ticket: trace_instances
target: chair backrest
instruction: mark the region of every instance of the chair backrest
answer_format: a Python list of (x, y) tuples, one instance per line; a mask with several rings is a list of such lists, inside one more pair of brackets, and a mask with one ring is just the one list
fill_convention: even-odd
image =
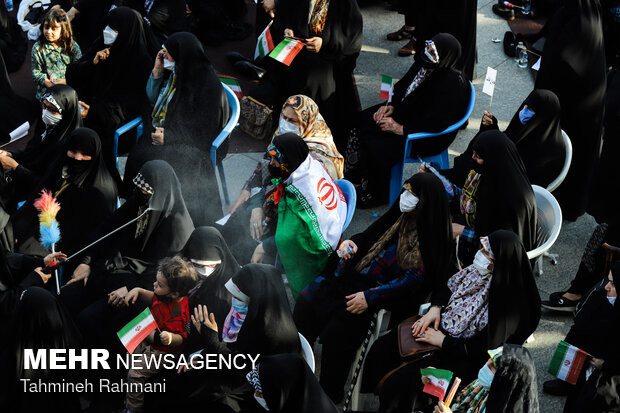
[(563, 181), (567, 175), (572, 161), (572, 157), (573, 153), (572, 146), (570, 139), (564, 130), (561, 131), (565, 150), (565, 161), (562, 169), (560, 173), (546, 188), (549, 192), (553, 192)]
[(302, 355), (306, 361), (310, 368), (313, 373), (315, 372), (315, 360), (313, 351), (308, 341), (302, 334), (298, 332), (301, 344), (302, 351)]
[(240, 114), (240, 104), (234, 92), (226, 85), (222, 83), (224, 89), (226, 94), (230, 110), (230, 118), (223, 129), (213, 142), (210, 153), (210, 157), (214, 168), (218, 167), (216, 158), (217, 150), (221, 145), (229, 136), (237, 125)]
[(537, 209), (537, 243), (538, 247), (532, 250), (527, 253), (530, 260), (539, 256), (551, 248), (559, 236), (562, 224), (562, 214), (560, 206), (556, 199), (548, 190), (536, 185), (531, 185), (535, 196)]
[(343, 194), (347, 203), (347, 214), (345, 222), (341, 232), (344, 232), (350, 223), (353, 217), (355, 211), (356, 205), (356, 193), (355, 188), (351, 182), (344, 179), (340, 179), (335, 181)]
[(418, 139), (426, 138), (431, 137), (448, 134), (457, 130), (464, 124), (468, 121), (473, 111), (475, 102), (475, 97), (476, 95), (474, 85), (470, 80), (470, 100), (465, 114), (459, 121), (440, 132), (433, 133), (421, 132), (410, 134), (407, 137), (407, 142), (404, 154), (404, 160), (407, 161), (407, 159), (412, 159), (417, 163), (417, 156), (415, 159), (410, 157), (411, 147), (411, 141)]

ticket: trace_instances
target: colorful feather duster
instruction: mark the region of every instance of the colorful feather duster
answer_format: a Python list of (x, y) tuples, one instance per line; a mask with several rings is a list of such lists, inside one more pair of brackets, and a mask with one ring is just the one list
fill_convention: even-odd
[(39, 215), (41, 243), (45, 248), (54, 252), (54, 245), (60, 241), (60, 231), (56, 216), (60, 210), (60, 206), (56, 199), (53, 197), (51, 192), (43, 190), (40, 197), (34, 203), (34, 207), (40, 212)]

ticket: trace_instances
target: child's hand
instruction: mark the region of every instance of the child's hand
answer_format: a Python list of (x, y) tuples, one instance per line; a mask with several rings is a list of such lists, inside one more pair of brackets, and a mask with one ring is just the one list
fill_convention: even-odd
[(125, 297), (125, 302), (126, 306), (128, 306), (135, 303), (139, 296), (139, 294), (140, 288), (137, 287), (129, 291)]
[(163, 346), (169, 346), (172, 342), (172, 334), (166, 331), (162, 331), (160, 334), (160, 340)]

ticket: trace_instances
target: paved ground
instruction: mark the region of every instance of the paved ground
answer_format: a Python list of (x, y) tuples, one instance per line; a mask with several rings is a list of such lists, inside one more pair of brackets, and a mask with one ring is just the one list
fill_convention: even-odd
[[(497, 69), (498, 75), (492, 107), (492, 111), (500, 121), (500, 127), (504, 129), (520, 104), (533, 88), (533, 80), (528, 70), (520, 69), (513, 60), (504, 55), (501, 43), (493, 43), (491, 39), (498, 36), (501, 40), (509, 25), (491, 12), (491, 5), (495, 2), (480, 0), (478, 6), (478, 53), (477, 76), (474, 82), (476, 90), (476, 105), (467, 130), (460, 132), (450, 151), (452, 156), (461, 152), (477, 131), (483, 110), (489, 109), (490, 97), (481, 93), (487, 65)], [(402, 44), (385, 40), (385, 34), (403, 25), (403, 18), (380, 3), (363, 7), (364, 23), (364, 44), (355, 73), (363, 108), (379, 102), (378, 95), (381, 73), (398, 78), (404, 74), (412, 62), (411, 58), (397, 57), (396, 52)], [(558, 266), (553, 266), (547, 261), (544, 266), (544, 275), (537, 280), (541, 296), (545, 300), (549, 293), (564, 288), (573, 277), (578, 266), (583, 249), (595, 225), (594, 220), (589, 216), (585, 216), (572, 223), (564, 222), (560, 235), (552, 250), (561, 255)], [(533, 356), (537, 367), (541, 412), (558, 412), (563, 408), (564, 398), (548, 396), (542, 393), (542, 382), (551, 378), (546, 370), (556, 344), (563, 339), (573, 320), (569, 315), (561, 316), (552, 315), (544, 312), (533, 343), (526, 344)], [(232, 198), (238, 194), (238, 189), (254, 168), (255, 162), (261, 155), (256, 153), (231, 154), (224, 162)], [(375, 210), (357, 210), (346, 236), (363, 230), (373, 221), (373, 213), (381, 214), (386, 208), (379, 208)], [(416, 166), (408, 166), (405, 176), (415, 173)], [(368, 398), (366, 408), (376, 407), (376, 402)]]

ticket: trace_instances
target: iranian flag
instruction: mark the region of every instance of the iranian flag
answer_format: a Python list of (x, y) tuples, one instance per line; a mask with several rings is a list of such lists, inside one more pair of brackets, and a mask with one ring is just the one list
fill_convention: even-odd
[(240, 100), (243, 96), (244, 96), (240, 86), (237, 80), (232, 78), (220, 77), (220, 81), (231, 89)]
[(453, 374), (451, 371), (433, 368), (425, 368), (420, 370), (422, 377), (427, 379), (429, 381), (424, 385), (423, 392), (433, 395), (439, 398), (439, 401), (443, 401)]
[(329, 256), (338, 246), (347, 214), (347, 203), (339, 187), (319, 161), (308, 155), (304, 162), (284, 181), (283, 195), (278, 204), (278, 221), (275, 237), (279, 255), (295, 299), (309, 282), (321, 274)]
[(270, 27), (273, 21), (272, 21), (263, 31), (258, 38), (254, 57), (255, 61), (258, 58), (262, 58), (269, 54), (274, 48), (274, 46), (270, 31)]
[(584, 351), (561, 340), (551, 360), (548, 370), (549, 373), (571, 384), (576, 384), (584, 364), (590, 355)]
[(386, 101), (391, 102), (392, 96), (393, 82), (393, 78), (389, 76), (385, 75), (382, 75), (382, 79), (380, 92), (379, 97), (381, 99), (388, 100)]
[(290, 38), (284, 38), (271, 52), (269, 56), (275, 59), (288, 66), (292, 63), (293, 60), (299, 52), (303, 49), (304, 45), (303, 43), (297, 40)]
[(121, 329), (117, 334), (119, 338), (130, 354), (134, 351), (137, 346), (153, 331), (158, 327), (149, 308), (147, 308)]

